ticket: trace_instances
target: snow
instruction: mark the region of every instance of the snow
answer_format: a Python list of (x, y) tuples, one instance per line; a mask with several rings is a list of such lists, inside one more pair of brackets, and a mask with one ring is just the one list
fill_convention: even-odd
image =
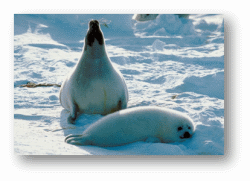
[[(148, 21), (136, 21), (131, 13), (122, 15), (116, 14), (93, 14), (83, 15), (63, 14), (25, 15), (19, 14), (14, 16), (14, 152), (19, 155), (224, 155), (224, 23), (222, 15), (191, 15), (187, 18), (181, 18), (177, 15), (162, 14)], [(138, 142), (118, 147), (106, 148), (91, 146), (74, 146), (64, 142), (65, 137), (70, 134), (79, 134), (90, 125), (102, 117), (101, 115), (89, 115), (83, 114), (78, 117), (75, 125), (68, 124), (66, 120), (69, 114), (59, 103), (59, 87), (46, 87), (28, 88), (19, 86), (28, 82), (41, 83), (52, 83), (61, 84), (65, 78), (72, 70), (80, 57), (83, 45), (83, 41), (88, 27), (88, 22), (91, 18), (100, 20), (105, 39), (107, 52), (114, 66), (120, 70), (124, 77), (129, 91), (129, 100), (128, 107), (147, 106), (154, 106), (165, 107), (183, 112), (191, 117), (195, 123), (196, 127), (195, 135), (189, 140), (184, 142), (167, 144), (166, 143)]]

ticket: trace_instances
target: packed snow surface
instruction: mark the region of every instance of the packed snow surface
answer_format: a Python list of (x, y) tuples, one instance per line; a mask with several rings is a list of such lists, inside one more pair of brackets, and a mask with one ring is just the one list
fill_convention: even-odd
[[(133, 19), (133, 15), (103, 14), (76, 15), (70, 14), (63, 14), (25, 15), (17, 14), (14, 18), (14, 150), (16, 154), (23, 155), (220, 155), (224, 154), (224, 23), (222, 15), (196, 15), (182, 16), (167, 14), (162, 14), (152, 18), (148, 17), (144, 22)], [(60, 105), (59, 96), (60, 86), (28, 88), (19, 86), (28, 82), (61, 84), (69, 72), (73, 69), (81, 55), (85, 37), (88, 27), (88, 22), (92, 19), (99, 20), (104, 34), (107, 52), (114, 66), (118, 68), (124, 76), (129, 92), (129, 99), (128, 108), (142, 106), (155, 106), (164, 107), (180, 111), (190, 116), (196, 125), (196, 132), (192, 138), (184, 142), (169, 143), (137, 142), (123, 146), (106, 148), (93, 146), (74, 146), (64, 142), (65, 137), (70, 134), (80, 134), (90, 125), (100, 119), (103, 115), (90, 115), (82, 114), (77, 118), (75, 126), (66, 122), (69, 113)]]

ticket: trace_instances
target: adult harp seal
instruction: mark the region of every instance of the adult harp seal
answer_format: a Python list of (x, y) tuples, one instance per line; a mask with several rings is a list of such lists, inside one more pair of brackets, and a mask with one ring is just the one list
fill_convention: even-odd
[(62, 85), (60, 91), (60, 96), (59, 94), (61, 105), (71, 113), (68, 119), (69, 123), (74, 123), (77, 116), (77, 112), (89, 114), (100, 114), (105, 115), (123, 109), (127, 107), (128, 97), (128, 92), (126, 84), (124, 79), (120, 71), (115, 68), (112, 64), (106, 52), (105, 46), (104, 37), (97, 20), (91, 20), (89, 23), (89, 28), (85, 40), (84, 49), (82, 54), (79, 60), (72, 73), (66, 79)]

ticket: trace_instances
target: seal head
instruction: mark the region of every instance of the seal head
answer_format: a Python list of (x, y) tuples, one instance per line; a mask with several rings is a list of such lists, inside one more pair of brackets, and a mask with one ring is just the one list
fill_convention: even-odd
[(103, 45), (104, 43), (104, 41), (103, 34), (100, 28), (99, 23), (97, 20), (91, 20), (89, 23), (89, 27), (85, 40), (86, 45), (91, 46), (92, 46), (95, 40), (97, 40), (99, 45)]

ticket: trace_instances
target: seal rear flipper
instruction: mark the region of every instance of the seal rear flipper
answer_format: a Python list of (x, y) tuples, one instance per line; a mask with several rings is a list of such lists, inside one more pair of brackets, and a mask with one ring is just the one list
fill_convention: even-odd
[(65, 142), (70, 144), (77, 145), (91, 145), (91, 144), (90, 140), (86, 139), (88, 138), (82, 135), (70, 135), (65, 138)]

